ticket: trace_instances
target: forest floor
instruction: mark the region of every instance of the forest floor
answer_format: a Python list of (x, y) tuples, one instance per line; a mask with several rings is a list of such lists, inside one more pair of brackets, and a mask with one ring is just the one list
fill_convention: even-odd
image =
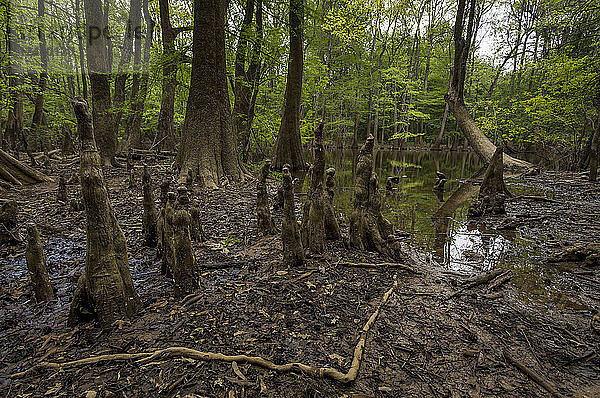
[[(216, 190), (195, 193), (202, 202), (202, 222), (209, 239), (194, 248), (201, 275), (198, 296), (185, 303), (173, 297), (171, 281), (161, 275), (155, 251), (141, 246), (141, 186), (130, 190), (125, 169), (110, 169), (106, 173), (109, 195), (128, 242), (132, 278), (144, 306), (139, 314), (104, 330), (89, 322), (71, 329), (66, 322), (76, 280), (85, 262), (85, 212), (70, 212), (68, 206), (56, 202), (56, 182), (1, 192), (3, 198), (15, 199), (20, 205), (19, 225), (35, 220), (42, 236), (51, 280), (58, 298), (38, 305), (28, 284), (23, 244), (0, 249), (0, 396), (131, 397), (175, 396), (204, 397), (382, 397), (415, 396), (433, 397), (494, 396), (600, 396), (600, 336), (594, 310), (600, 308), (600, 274), (597, 261), (545, 265), (560, 277), (554, 281), (576, 293), (575, 306), (524, 300), (519, 288), (504, 273), (485, 283), (464, 284), (469, 276), (445, 269), (426, 256), (407, 249), (407, 262), (417, 273), (393, 266), (358, 267), (345, 264), (390, 262), (376, 254), (347, 249), (342, 242), (328, 242), (328, 256), (308, 258), (303, 268), (283, 268), (280, 237), (262, 237), (256, 232), (255, 181), (228, 185)], [(518, 198), (507, 205), (508, 215), (516, 217), (529, 234), (540, 236), (540, 256), (546, 257), (572, 244), (598, 241), (600, 230), (600, 186), (585, 182), (580, 175), (546, 173), (521, 178), (518, 184), (554, 192), (553, 202)], [(298, 362), (318, 367), (332, 367), (346, 373), (364, 325), (377, 308), (385, 292), (393, 286), (395, 277), (398, 283), (368, 332), (363, 358), (356, 381), (346, 384), (296, 371), (281, 373), (246, 364), (173, 357), (139, 363), (134, 360), (116, 360), (62, 369), (38, 368), (19, 377), (10, 377), (43, 361), (61, 362), (107, 354), (145, 352), (175, 346), (226, 354), (261, 356), (276, 363)], [(69, 178), (77, 163), (54, 162), (50, 175)], [(168, 162), (151, 162), (154, 182), (160, 181)], [(71, 198), (77, 194), (78, 186), (68, 185)], [(274, 180), (269, 187), (272, 199), (277, 187)], [(274, 212), (274, 219), (281, 225), (281, 212)], [(141, 177), (141, 163), (136, 163), (136, 174)], [(341, 218), (342, 229), (347, 232), (347, 222)], [(488, 225), (502, 221), (490, 219)]]

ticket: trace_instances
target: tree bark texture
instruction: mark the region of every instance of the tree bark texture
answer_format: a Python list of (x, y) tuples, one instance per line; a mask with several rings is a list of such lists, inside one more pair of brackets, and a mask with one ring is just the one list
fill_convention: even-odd
[(283, 114), (279, 131), (276, 143), (274, 167), (278, 169), (282, 168), (284, 164), (290, 164), (293, 170), (298, 170), (306, 168), (302, 153), (300, 131), (300, 110), (302, 89), (303, 69), (303, 51), (302, 28), (304, 9), (303, 0), (290, 0), (289, 22), (290, 24), (290, 48), (285, 96), (285, 102)]
[(324, 219), (325, 237), (329, 240), (335, 240), (340, 239), (341, 235), (339, 225), (335, 216), (335, 212), (333, 207), (335, 180), (335, 168), (330, 167), (326, 171), (326, 183), (325, 181), (326, 189), (324, 203)]
[(392, 226), (381, 214), (381, 200), (378, 190), (378, 182), (376, 174), (373, 167), (373, 156), (374, 136), (369, 136), (360, 151), (356, 165), (356, 175), (354, 185), (354, 194), (353, 209), (350, 220), (350, 242), (351, 246), (364, 250), (373, 250), (393, 257), (392, 251), (385, 240), (392, 234)]
[(54, 292), (51, 286), (46, 266), (46, 258), (43, 249), (39, 233), (34, 223), (27, 226), (26, 260), (31, 284), (37, 301), (40, 302), (50, 300), (54, 298)]
[(314, 133), (313, 152), (313, 165), (311, 165), (309, 172), (310, 182), (307, 200), (304, 205), (301, 233), (303, 246), (310, 249), (311, 253), (316, 254), (323, 254), (325, 247), (324, 202), (323, 192), (325, 163), (324, 150), (322, 141), (323, 127), (323, 121), (321, 121), (316, 129)]
[(257, 185), (257, 203), (256, 207), (257, 211), (257, 222), (259, 231), (265, 235), (273, 235), (277, 233), (277, 228), (276, 228), (271, 215), (266, 181), (270, 170), (270, 161), (267, 160), (260, 169)]
[(194, 17), (192, 73), (180, 148), (176, 160), (180, 169), (179, 180), (183, 183), (190, 169), (197, 175), (201, 186), (215, 188), (223, 177), (229, 180), (238, 180), (242, 177), (235, 146), (226, 76), (225, 53), (225, 5), (223, 0), (195, 0)]
[(80, 166), (81, 189), (86, 211), (86, 258), (85, 269), (79, 280), (74, 296), (68, 321), (73, 324), (80, 319), (84, 312), (83, 307), (96, 316), (102, 327), (109, 327), (116, 320), (124, 316), (132, 316), (140, 307), (139, 297), (134, 289), (129, 269), (126, 239), (118, 223), (108, 197), (102, 170), (101, 158), (96, 147), (92, 119), (86, 102), (81, 98), (75, 98), (73, 105), (78, 123), (79, 136), (81, 141)]
[(503, 177), (503, 145), (497, 146), (497, 148), (484, 174), (482, 184), (479, 192), (478, 199), (472, 202), (468, 212), (469, 216), (474, 217), (483, 216), (490, 213), (497, 214), (505, 214), (505, 199), (511, 195), (505, 185)]
[(300, 228), (295, 213), (294, 187), (293, 186), (291, 172), (291, 166), (285, 164), (282, 171), (282, 181), (284, 196), (283, 215), (281, 237), (283, 248), (283, 264), (289, 267), (298, 266), (304, 264), (304, 255), (300, 233)]
[(113, 163), (117, 147), (117, 136), (112, 109), (110, 82), (110, 72), (107, 64), (108, 54), (105, 36), (102, 32), (108, 28), (105, 22), (101, 0), (84, 0), (84, 4), (87, 40), (87, 59), (93, 109), (93, 127), (96, 132), (96, 140), (103, 165), (109, 165)]
[(171, 271), (174, 283), (174, 293), (176, 298), (182, 298), (189, 294), (194, 292), (198, 287), (198, 273), (191, 243), (190, 232), (191, 217), (187, 210), (180, 208), (173, 213), (173, 245), (175, 256), (173, 266)]

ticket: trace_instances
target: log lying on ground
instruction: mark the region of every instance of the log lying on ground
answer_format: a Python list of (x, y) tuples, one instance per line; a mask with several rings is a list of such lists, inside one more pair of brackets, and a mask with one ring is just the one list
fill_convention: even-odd
[(118, 223), (108, 197), (103, 175), (101, 160), (96, 145), (92, 123), (92, 118), (86, 101), (80, 98), (74, 98), (73, 105), (78, 123), (79, 136), (81, 141), (81, 159), (80, 170), (82, 193), (86, 211), (86, 262), (84, 271), (79, 279), (74, 295), (69, 316), (69, 323), (73, 324), (85, 316), (85, 312), (90, 312), (96, 317), (102, 327), (110, 327), (116, 319), (132, 315), (140, 308), (140, 300), (134, 289), (129, 268), (126, 239)]
[(282, 173), (282, 182), (284, 195), (283, 214), (281, 237), (283, 248), (283, 264), (289, 266), (298, 266), (303, 264), (304, 260), (304, 255), (302, 243), (300, 235), (300, 228), (295, 213), (295, 206), (292, 179), (290, 171), (291, 167), (286, 164), (283, 168)]
[(258, 356), (236, 355), (226, 355), (221, 353), (205, 352), (185, 347), (170, 347), (149, 352), (100, 355), (62, 363), (42, 362), (24, 371), (9, 375), (10, 378), (22, 378), (39, 369), (54, 369), (62, 371), (71, 368), (111, 361), (128, 361), (135, 360), (139, 363), (146, 364), (158, 359), (182, 357), (202, 361), (216, 361), (246, 363), (252, 364), (267, 369), (283, 373), (298, 371), (314, 377), (328, 378), (343, 383), (350, 383), (356, 380), (362, 362), (367, 336), (385, 305), (398, 285), (398, 278), (395, 274), (393, 285), (385, 292), (375, 310), (368, 319), (361, 330), (359, 339), (354, 349), (350, 368), (346, 373), (330, 368), (316, 367), (297, 362), (292, 362), (279, 365)]
[(266, 181), (269, 173), (271, 164), (269, 160), (267, 160), (260, 169), (259, 176), (257, 183), (257, 202), (256, 206), (257, 216), (257, 222), (259, 231), (265, 235), (273, 235), (277, 233), (277, 229), (273, 221), (270, 210)]
[(587, 265), (593, 266), (596, 265), (600, 265), (600, 243), (589, 243), (587, 244), (577, 244), (562, 251), (549, 256), (548, 261), (552, 263), (571, 262), (582, 262)]
[(324, 204), (323, 192), (325, 164), (324, 151), (322, 141), (323, 121), (321, 121), (314, 133), (313, 152), (313, 163), (310, 167), (309, 172), (309, 188), (306, 201), (303, 208), (303, 215), (301, 229), (301, 235), (303, 247), (309, 249), (312, 254), (323, 254), (325, 247)]
[(550, 393), (552, 397), (560, 397), (562, 396), (557, 390), (553, 383), (552, 383), (536, 372), (522, 363), (513, 355), (507, 350), (503, 350), (503, 355), (507, 362), (511, 364), (537, 384), (549, 393)]
[(54, 294), (47, 271), (46, 264), (46, 258), (43, 249), (39, 233), (34, 223), (27, 224), (26, 260), (30, 278), (30, 283), (32, 287), (37, 301), (40, 302), (49, 300), (54, 298)]
[(21, 185), (52, 181), (52, 179), (44, 174), (21, 162), (4, 151), (0, 149), (0, 181), (4, 181), (8, 184), (20, 186)]
[(142, 229), (144, 240), (144, 245), (148, 247), (156, 247), (158, 238), (157, 235), (157, 224), (158, 214), (154, 200), (152, 183), (150, 174), (147, 165), (144, 165), (143, 178), (142, 176), (143, 190), (143, 206)]
[(392, 228), (390, 223), (384, 219), (381, 213), (381, 198), (378, 191), (378, 183), (377, 176), (373, 170), (373, 152), (374, 138), (371, 134), (367, 139), (365, 143), (360, 150), (356, 166), (356, 175), (354, 185), (354, 190), (353, 209), (350, 220), (350, 244), (354, 247), (364, 250), (374, 250), (378, 252), (394, 258), (393, 250), (388, 246), (386, 239), (393, 233)]
[(511, 196), (504, 182), (503, 169), (503, 146), (498, 146), (485, 172), (479, 193), (478, 199), (472, 202), (468, 212), (470, 217), (480, 217), (489, 214), (503, 214), (506, 212), (505, 207), (505, 199)]

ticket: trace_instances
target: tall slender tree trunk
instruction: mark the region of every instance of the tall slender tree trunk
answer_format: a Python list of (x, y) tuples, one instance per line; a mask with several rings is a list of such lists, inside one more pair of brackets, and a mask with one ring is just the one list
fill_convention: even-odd
[(87, 62), (92, 94), (93, 116), (93, 123), (96, 133), (96, 140), (103, 165), (110, 165), (114, 161), (117, 145), (117, 133), (113, 120), (110, 81), (110, 73), (108, 65), (108, 52), (106, 44), (107, 40), (102, 33), (106, 28), (101, 0), (84, 0), (84, 6), (86, 19), (87, 49)]
[[(454, 65), (452, 71), (452, 77), (448, 91), (445, 96), (445, 100), (456, 119), (458, 126), (473, 149), (484, 162), (489, 163), (494, 153), (496, 148), (492, 142), (488, 139), (472, 118), (464, 102), (463, 96), (467, 61), (469, 57), (469, 52), (473, 31), (473, 27), (475, 12), (476, 0), (463, 0), (459, 0), (456, 21), (454, 29), (454, 45), (455, 49), (454, 60)], [(531, 168), (531, 164), (522, 160), (516, 159), (504, 154), (504, 166), (511, 168)], [(463, 37), (464, 25), (464, 20), (467, 1), (471, 2), (468, 12), (468, 24), (466, 30), (466, 38)]]
[(251, 32), (255, 0), (246, 0), (244, 16), (240, 30), (235, 57), (234, 74), (234, 94), (235, 98), (233, 111), (235, 131), (237, 137), (238, 147), (243, 153), (249, 137), (249, 130), (247, 129), (248, 115), (252, 93), (251, 87), (248, 83), (248, 77), (246, 71), (246, 60), (248, 44)]
[(75, 0), (75, 15), (77, 36), (79, 56), (80, 70), (81, 77), (82, 83), (82, 95), (85, 100), (89, 99), (88, 98), (88, 87), (86, 74), (85, 69), (85, 56), (84, 51), (83, 38), (81, 33), (81, 29), (79, 16), (80, 10), (80, 0)]
[(198, 176), (202, 186), (215, 187), (219, 185), (221, 178), (238, 180), (243, 177), (236, 153), (226, 75), (225, 40), (225, 0), (194, 0), (193, 56), (191, 80), (182, 135), (182, 142), (178, 152), (176, 163), (180, 167), (179, 181), (185, 181), (190, 171), (193, 176)]
[(131, 72), (131, 60), (135, 41), (136, 48), (135, 48), (137, 64), (139, 65), (140, 51), (139, 47), (141, 31), (141, 24), (142, 0), (130, 0), (129, 7), (128, 19), (124, 35), (121, 55), (117, 69), (114, 87), (114, 97), (115, 107), (117, 111), (114, 118), (115, 130), (118, 132), (124, 110), (128, 105), (126, 90), (126, 84)]
[(44, 96), (46, 89), (48, 79), (48, 75), (47, 71), (48, 67), (48, 52), (45, 35), (45, 0), (38, 0), (38, 33), (41, 68), (38, 87), (38, 91), (35, 98), (35, 103), (34, 112), (32, 120), (31, 130), (33, 139), (41, 139), (42, 131), (42, 126), (44, 114)]
[(146, 33), (143, 50), (143, 61), (141, 71), (139, 65), (137, 69), (137, 83), (132, 86), (132, 111), (126, 126), (126, 135), (129, 141), (129, 146), (137, 148), (141, 147), (142, 143), (142, 137), (141, 128), (143, 113), (149, 86), (149, 75), (150, 51), (154, 33), (155, 23), (151, 16), (148, 6), (148, 0), (143, 0), (143, 10), (146, 27)]
[(290, 0), (289, 20), (290, 26), (290, 48), (287, 79), (285, 95), (285, 103), (283, 115), (277, 139), (274, 165), (276, 169), (281, 169), (284, 164), (289, 164), (293, 170), (303, 169), (306, 167), (302, 153), (300, 131), (300, 107), (302, 87), (303, 71), (303, 51), (302, 26), (304, 11), (304, 0)]
[(594, 99), (594, 105), (596, 109), (597, 114), (597, 118), (595, 126), (594, 133), (591, 140), (590, 153), (590, 166), (589, 181), (595, 182), (597, 180), (598, 166), (599, 151), (600, 131), (600, 91)]
[(174, 150), (176, 141), (174, 127), (174, 106), (177, 83), (177, 58), (175, 50), (175, 41), (178, 31), (174, 29), (171, 23), (170, 18), (169, 4), (168, 0), (159, 0), (159, 5), (161, 32), (163, 49), (162, 92), (161, 103), (154, 145), (161, 149), (170, 151)]

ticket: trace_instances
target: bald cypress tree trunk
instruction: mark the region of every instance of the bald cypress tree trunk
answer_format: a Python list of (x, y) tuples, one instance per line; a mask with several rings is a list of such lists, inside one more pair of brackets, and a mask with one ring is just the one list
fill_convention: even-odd
[(306, 165), (302, 153), (300, 131), (300, 109), (302, 89), (303, 69), (303, 51), (302, 28), (304, 9), (303, 0), (290, 0), (289, 20), (290, 26), (290, 48), (285, 96), (285, 103), (283, 115), (276, 144), (274, 167), (280, 170), (286, 162), (291, 166), (292, 170), (304, 169)]
[(109, 71), (107, 63), (108, 55), (105, 36), (102, 32), (107, 26), (104, 17), (101, 0), (84, 0), (84, 5), (87, 40), (87, 59), (93, 109), (93, 124), (96, 131), (96, 140), (103, 165), (110, 165), (114, 161), (117, 145), (117, 132), (112, 111), (112, 107)]
[(193, 175), (199, 177), (200, 185), (207, 187), (216, 187), (223, 177), (232, 180), (242, 179), (242, 173), (238, 161), (235, 145), (226, 76), (225, 41), (225, 0), (194, 0), (194, 10), (193, 51), (192, 71), (181, 144), (176, 161), (180, 169), (179, 180), (184, 183), (190, 169)]
[(78, 282), (71, 307), (69, 318), (71, 324), (76, 323), (86, 311), (94, 314), (102, 327), (109, 327), (117, 319), (134, 314), (140, 306), (139, 298), (134, 289), (129, 268), (126, 240), (112, 209), (105, 186), (100, 155), (97, 150), (91, 116), (86, 102), (78, 97), (73, 103), (81, 142), (81, 162), (80, 167), (81, 189), (86, 211), (86, 258), (85, 269)]
[(177, 82), (177, 70), (175, 46), (175, 40), (179, 31), (173, 28), (170, 19), (169, 0), (159, 0), (159, 6), (161, 33), (163, 52), (162, 87), (162, 92), (161, 103), (155, 139), (155, 144), (162, 150), (171, 151), (175, 149), (174, 110), (174, 106)]

